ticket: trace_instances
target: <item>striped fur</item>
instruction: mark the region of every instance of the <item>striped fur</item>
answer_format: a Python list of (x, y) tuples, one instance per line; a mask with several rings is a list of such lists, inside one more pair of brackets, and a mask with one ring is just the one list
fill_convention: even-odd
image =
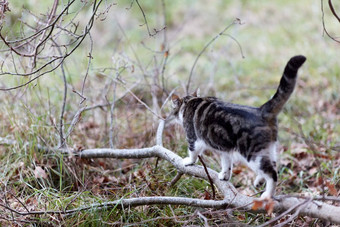
[(256, 185), (265, 179), (267, 188), (260, 198), (270, 198), (274, 195), (277, 180), (276, 165), (276, 144), (278, 131), (277, 120), (277, 116), (290, 96), (294, 89), (297, 76), (297, 71), (306, 59), (304, 56), (295, 56), (289, 60), (286, 66), (277, 91), (271, 99), (260, 107), (252, 107), (229, 103), (224, 102), (214, 97), (199, 97), (195, 94), (180, 98), (176, 95), (172, 96), (174, 108), (167, 121), (175, 119), (183, 126), (189, 146), (189, 157), (183, 160), (185, 165), (189, 165), (194, 164), (197, 160), (198, 155), (207, 149), (221, 153), (221, 160), (222, 170), (219, 175), (220, 180), (229, 180), (231, 176), (233, 163), (236, 159), (245, 162), (258, 176), (255, 181)]
[(293, 91), (296, 83), (297, 73), (298, 70), (305, 61), (306, 59), (305, 57), (300, 55), (301, 56), (296, 56), (290, 59), (287, 64), (286, 66), (278, 88), (276, 93), (275, 94), (272, 99), (271, 99), (260, 107), (262, 114), (264, 118), (275, 118), (279, 113), (282, 109), (285, 103), (286, 103)]

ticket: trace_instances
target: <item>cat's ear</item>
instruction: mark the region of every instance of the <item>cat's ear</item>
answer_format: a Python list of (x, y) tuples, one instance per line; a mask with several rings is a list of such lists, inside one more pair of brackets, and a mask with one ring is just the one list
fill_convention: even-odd
[(172, 105), (174, 108), (180, 105), (181, 101), (180, 97), (178, 95), (174, 94), (172, 94), (171, 97)]
[(193, 94), (192, 92), (192, 96), (195, 97), (199, 97), (200, 90), (198, 87), (194, 92)]

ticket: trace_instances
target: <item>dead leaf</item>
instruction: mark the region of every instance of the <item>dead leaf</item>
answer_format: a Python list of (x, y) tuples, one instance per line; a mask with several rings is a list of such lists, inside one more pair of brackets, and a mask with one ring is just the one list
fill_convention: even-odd
[(265, 210), (266, 210), (268, 215), (271, 215), (273, 211), (275, 203), (274, 202), (271, 198), (266, 204), (265, 206)]
[(240, 174), (243, 170), (244, 169), (240, 168), (237, 167), (233, 169), (233, 174), (236, 175)]
[(329, 193), (333, 196), (337, 196), (338, 193), (335, 187), (335, 185), (329, 182), (326, 182), (326, 184), (329, 189)]
[(126, 173), (131, 170), (133, 166), (133, 162), (129, 159), (125, 159), (121, 164), (122, 173)]
[(95, 178), (94, 176), (93, 183), (102, 184), (103, 183), (105, 178), (101, 176), (96, 176)]
[(100, 160), (98, 160), (98, 164), (105, 169), (106, 169), (106, 163), (104, 161)]
[(44, 169), (39, 166), (36, 166), (35, 170), (34, 171), (35, 178), (38, 178), (36, 179), (40, 178), (47, 179), (48, 177)]
[(252, 208), (252, 210), (257, 210), (263, 207), (263, 200), (254, 200)]
[(238, 215), (237, 218), (239, 221), (244, 221), (245, 219), (245, 217), (241, 215)]
[(320, 175), (317, 180), (317, 185), (319, 186), (323, 184), (323, 182), (324, 182), (322, 177)]
[(206, 189), (203, 196), (204, 201), (205, 200), (211, 200), (212, 199), (210, 194)]
[(310, 176), (312, 176), (316, 173), (318, 172), (318, 168), (316, 167), (312, 167), (311, 170), (310, 168), (308, 172)]

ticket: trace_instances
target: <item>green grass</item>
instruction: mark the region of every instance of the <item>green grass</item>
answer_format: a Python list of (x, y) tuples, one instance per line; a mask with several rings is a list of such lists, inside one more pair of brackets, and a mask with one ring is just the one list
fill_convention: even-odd
[[(208, 48), (200, 58), (194, 72), (191, 88), (201, 87), (201, 95), (215, 95), (225, 100), (248, 105), (259, 106), (272, 96), (279, 82), (282, 71), (288, 59), (295, 54), (305, 54), (308, 60), (299, 73), (299, 80), (295, 91), (279, 118), (280, 125), (279, 178), (278, 194), (296, 194), (319, 195), (323, 192), (317, 181), (321, 174), (325, 181), (340, 189), (339, 155), (329, 147), (339, 146), (340, 73), (338, 44), (323, 35), (322, 30), (320, 3), (307, 1), (215, 1), (205, 3), (204, 1), (166, 1), (167, 37), (170, 44), (170, 53), (165, 72), (166, 89), (171, 90), (177, 86), (177, 93), (184, 94), (183, 89), (195, 59), (205, 45), (237, 17), (241, 19), (243, 25), (234, 25), (226, 32), (241, 44), (244, 59), (236, 42), (227, 36), (221, 36)], [(211, 191), (209, 183), (186, 175), (171, 189), (167, 185), (176, 174), (175, 168), (161, 159), (155, 169), (156, 160), (116, 160), (108, 159), (82, 160), (53, 153), (41, 153), (36, 148), (37, 144), (53, 147), (58, 145), (58, 127), (63, 95), (63, 84), (60, 68), (52, 73), (45, 75), (25, 88), (0, 94), (0, 137), (18, 141), (13, 145), (0, 145), (0, 194), (1, 202), (21, 211), (25, 211), (23, 204), (31, 210), (59, 210), (76, 208), (94, 203), (133, 197), (163, 195), (202, 198)], [(104, 20), (97, 19), (91, 34), (94, 41), (93, 58), (85, 88), (85, 105), (89, 106), (113, 100), (113, 79), (116, 75), (114, 68), (117, 61), (130, 67), (119, 76), (128, 88), (138, 81), (138, 86), (133, 89), (144, 102), (151, 105), (150, 86), (158, 75), (164, 56), (149, 50), (160, 51), (163, 40), (163, 31), (153, 38), (148, 36), (143, 17), (136, 3), (127, 11), (131, 1), (123, 1), (112, 7)], [(137, 208), (94, 210), (79, 212), (63, 217), (58, 215), (16, 216), (18, 224), (55, 225), (103, 226), (113, 224), (129, 226), (158, 226), (205, 225), (195, 212), (199, 211), (207, 217), (210, 225), (237, 224), (259, 225), (270, 217), (263, 214), (255, 215), (238, 209), (232, 212), (198, 209), (182, 206), (143, 206)], [(157, 125), (151, 113), (127, 94), (117, 103), (115, 115), (115, 144), (117, 148), (146, 147), (154, 144), (153, 139)], [(97, 148), (109, 146), (109, 131), (110, 110), (100, 108), (83, 113), (80, 121), (67, 141), (69, 148)], [(87, 67), (90, 42), (88, 38), (64, 63), (69, 84), (65, 118), (66, 130), (79, 107), (80, 97), (71, 90), (80, 91)], [(2, 33), (13, 39), (20, 35), (21, 5), (38, 15), (45, 13), (50, 4), (27, 1), (11, 1), (10, 9)], [(183, 132), (171, 126), (165, 130), (164, 142), (166, 147), (185, 157), (187, 147)], [(151, 30), (163, 28), (162, 2), (140, 1), (146, 15)], [(234, 175), (232, 182), (241, 193), (251, 195), (261, 191), (251, 186), (255, 175), (246, 168), (240, 167), (240, 172)], [(317, 144), (318, 163), (313, 153), (303, 142), (294, 118), (300, 123), (305, 135)], [(7, 75), (0, 77), (1, 86), (9, 87), (26, 82), (27, 78), (20, 78)], [(339, 26), (332, 18), (326, 8), (326, 26), (336, 36)], [(219, 171), (219, 161), (216, 155), (210, 154), (205, 157), (208, 166)], [(296, 219), (292, 224), (318, 225), (317, 220)], [(37, 166), (42, 167), (46, 174), (47, 178), (36, 178), (35, 171)], [(10, 212), (0, 207), (0, 218), (11, 218)], [(117, 98), (126, 93), (126, 89), (118, 84), (116, 92)], [(23, 15), (24, 21), (35, 23), (27, 10)], [(13, 72), (13, 67), (8, 60), (3, 68)], [(4, 226), (14, 222), (0, 219)], [(86, 11), (90, 8), (85, 8), (80, 17), (86, 18)], [(79, 24), (81, 30), (87, 20), (83, 19)], [(171, 107), (167, 104), (164, 113), (169, 113)], [(325, 193), (330, 194), (329, 188), (325, 187)], [(23, 65), (28, 65), (29, 61), (22, 61)]]

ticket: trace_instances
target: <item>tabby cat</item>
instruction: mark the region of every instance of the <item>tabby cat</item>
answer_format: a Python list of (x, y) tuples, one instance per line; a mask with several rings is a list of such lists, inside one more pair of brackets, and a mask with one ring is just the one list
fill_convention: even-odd
[(224, 102), (214, 97), (199, 97), (195, 94), (189, 95), (181, 98), (176, 95), (172, 95), (172, 100), (174, 109), (167, 119), (168, 122), (174, 120), (182, 125), (185, 131), (188, 144), (188, 149), (189, 157), (183, 159), (183, 165), (193, 165), (197, 160), (198, 156), (206, 149), (219, 153), (221, 158), (221, 165), (222, 169), (218, 176), (220, 180), (228, 180), (231, 178), (233, 162), (237, 160), (246, 163), (257, 175), (254, 184), (256, 187), (265, 180), (266, 186), (264, 193), (261, 195), (261, 199), (270, 199), (274, 194), (277, 181), (276, 160), (276, 146), (278, 130), (277, 116), (280, 112), (292, 93), (296, 84), (297, 72), (306, 59), (304, 56), (295, 56), (290, 59), (285, 68), (278, 88), (274, 96), (268, 101), (260, 107), (252, 107)]

